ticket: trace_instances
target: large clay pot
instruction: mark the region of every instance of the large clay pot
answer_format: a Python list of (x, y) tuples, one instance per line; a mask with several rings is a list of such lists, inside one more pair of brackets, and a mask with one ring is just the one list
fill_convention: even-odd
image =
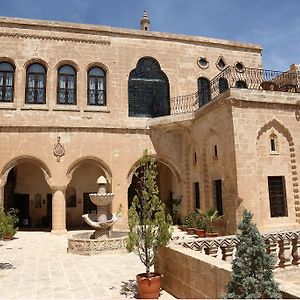
[(198, 237), (204, 238), (206, 235), (205, 230), (201, 229), (197, 229), (196, 233)]
[(150, 277), (147, 277), (147, 273), (141, 273), (143, 274), (138, 274), (136, 277), (139, 293), (140, 298), (143, 299), (158, 299), (158, 298), (160, 294), (160, 284), (162, 275), (157, 273), (150, 273)]

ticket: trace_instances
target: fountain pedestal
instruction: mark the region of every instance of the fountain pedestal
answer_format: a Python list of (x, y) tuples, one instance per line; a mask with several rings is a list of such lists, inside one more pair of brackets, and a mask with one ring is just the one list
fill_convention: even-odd
[(111, 193), (107, 193), (106, 190), (107, 181), (104, 176), (100, 176), (97, 181), (99, 185), (98, 193), (92, 194), (89, 195), (91, 200), (97, 207), (97, 214), (86, 214), (82, 216), (86, 223), (95, 229), (95, 231), (91, 238), (96, 239), (105, 239), (109, 238), (111, 227), (118, 219), (115, 214), (111, 214), (109, 207), (115, 194)]

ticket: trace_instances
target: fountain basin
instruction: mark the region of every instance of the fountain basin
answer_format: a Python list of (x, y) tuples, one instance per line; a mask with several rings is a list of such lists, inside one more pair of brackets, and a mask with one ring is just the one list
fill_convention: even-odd
[(126, 246), (127, 232), (117, 231), (110, 231), (110, 238), (98, 239), (93, 239), (91, 238), (95, 231), (86, 231), (79, 233), (73, 233), (71, 231), (68, 235), (68, 250), (67, 248), (68, 253), (83, 255), (108, 254), (107, 253), (123, 253), (127, 252), (126, 250)]
[(110, 204), (111, 203), (114, 196), (114, 194), (112, 193), (98, 194), (100, 193), (91, 193), (93, 194), (89, 194), (91, 200), (95, 205), (100, 206), (105, 206)]

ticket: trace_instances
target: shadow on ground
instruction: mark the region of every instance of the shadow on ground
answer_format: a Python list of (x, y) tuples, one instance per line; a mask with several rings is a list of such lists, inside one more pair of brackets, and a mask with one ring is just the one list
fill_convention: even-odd
[(7, 269), (14, 269), (17, 268), (13, 265), (9, 263), (0, 263), (0, 270)]
[(138, 295), (138, 290), (137, 285), (135, 280), (128, 280), (127, 282), (123, 281), (122, 282), (120, 294), (123, 295), (127, 298), (139, 298)]

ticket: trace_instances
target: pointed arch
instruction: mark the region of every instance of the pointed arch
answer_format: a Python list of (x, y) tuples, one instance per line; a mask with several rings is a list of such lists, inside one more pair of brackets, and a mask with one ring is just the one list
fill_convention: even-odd
[(257, 136), (257, 140), (259, 140), (260, 136), (264, 133), (273, 128), (283, 135), (287, 140), (289, 143), (293, 141), (292, 135), (291, 134), (289, 130), (281, 123), (277, 120), (275, 118), (264, 125), (258, 132)]

